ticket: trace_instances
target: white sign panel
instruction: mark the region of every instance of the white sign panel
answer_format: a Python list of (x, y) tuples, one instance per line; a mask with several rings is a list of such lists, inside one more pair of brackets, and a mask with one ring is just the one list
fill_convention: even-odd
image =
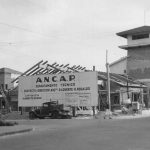
[(53, 101), (57, 101), (62, 104), (74, 106), (97, 106), (98, 102), (98, 95), (97, 76), (97, 72), (83, 72), (79, 73), (68, 73), (52, 75), (48, 74), (49, 75), (39, 75), (23, 77), (19, 77), (19, 98), (18, 100), (19, 106), (41, 106), (43, 102)]

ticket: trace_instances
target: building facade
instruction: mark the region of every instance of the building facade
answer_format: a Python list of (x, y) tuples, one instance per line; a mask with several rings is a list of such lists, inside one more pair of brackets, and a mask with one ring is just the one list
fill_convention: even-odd
[(137, 80), (147, 85), (148, 89), (144, 90), (144, 99), (148, 106), (149, 105), (150, 107), (150, 26), (143, 26), (136, 28), (132, 29), (117, 33), (118, 36), (122, 37), (127, 39), (127, 45), (123, 45), (118, 47), (124, 50), (127, 50), (127, 56), (123, 59), (121, 59), (110, 64), (110, 71), (113, 73), (123, 74), (130, 77), (134, 80)]
[(125, 31), (117, 33), (117, 35), (127, 39), (127, 45), (119, 46), (122, 49), (127, 50), (127, 74), (132, 77), (140, 81), (146, 83), (150, 88), (150, 26), (144, 26), (140, 27)]
[[(14, 90), (16, 86), (16, 83), (12, 83), (11, 81), (12, 81), (23, 73), (20, 72), (9, 68), (1, 68), (0, 71), (0, 84), (1, 88), (0, 95), (0, 108), (4, 108), (6, 104), (4, 103), (6, 103), (4, 97), (4, 93), (11, 106), (14, 106), (15, 108), (16, 109), (18, 101), (18, 92)], [(12, 108), (13, 110), (13, 107)]]

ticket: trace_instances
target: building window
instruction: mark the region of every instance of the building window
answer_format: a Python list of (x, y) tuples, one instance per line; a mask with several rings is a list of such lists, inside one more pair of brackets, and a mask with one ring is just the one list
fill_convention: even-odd
[(139, 35), (134, 35), (132, 36), (132, 40), (136, 40), (141, 39), (149, 38), (149, 34), (137, 34)]

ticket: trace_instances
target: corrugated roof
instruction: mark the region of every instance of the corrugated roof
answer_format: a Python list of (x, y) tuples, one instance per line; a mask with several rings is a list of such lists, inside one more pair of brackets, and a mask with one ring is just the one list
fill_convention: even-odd
[[(131, 87), (139, 87), (140, 88), (141, 87), (141, 83), (137, 81), (136, 81), (130, 77), (128, 75), (128, 79), (127, 76), (113, 73), (110, 73), (110, 79), (111, 81), (116, 83), (122, 86), (127, 86), (127, 82), (128, 82), (128, 86)], [(107, 73), (105, 72), (98, 72), (98, 78), (101, 79), (107, 80)], [(142, 85), (142, 87), (147, 87), (144, 85)]]
[(122, 32), (116, 33), (117, 35), (122, 37), (127, 38), (128, 34), (129, 35), (140, 33), (150, 33), (150, 26), (140, 26), (142, 27), (138, 27), (133, 29), (127, 30)]

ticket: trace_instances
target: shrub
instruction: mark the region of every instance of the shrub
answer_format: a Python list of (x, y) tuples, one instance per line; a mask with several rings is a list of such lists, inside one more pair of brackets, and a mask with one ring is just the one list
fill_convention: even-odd
[(19, 124), (16, 122), (12, 122), (4, 121), (0, 120), (0, 126), (13, 126)]

